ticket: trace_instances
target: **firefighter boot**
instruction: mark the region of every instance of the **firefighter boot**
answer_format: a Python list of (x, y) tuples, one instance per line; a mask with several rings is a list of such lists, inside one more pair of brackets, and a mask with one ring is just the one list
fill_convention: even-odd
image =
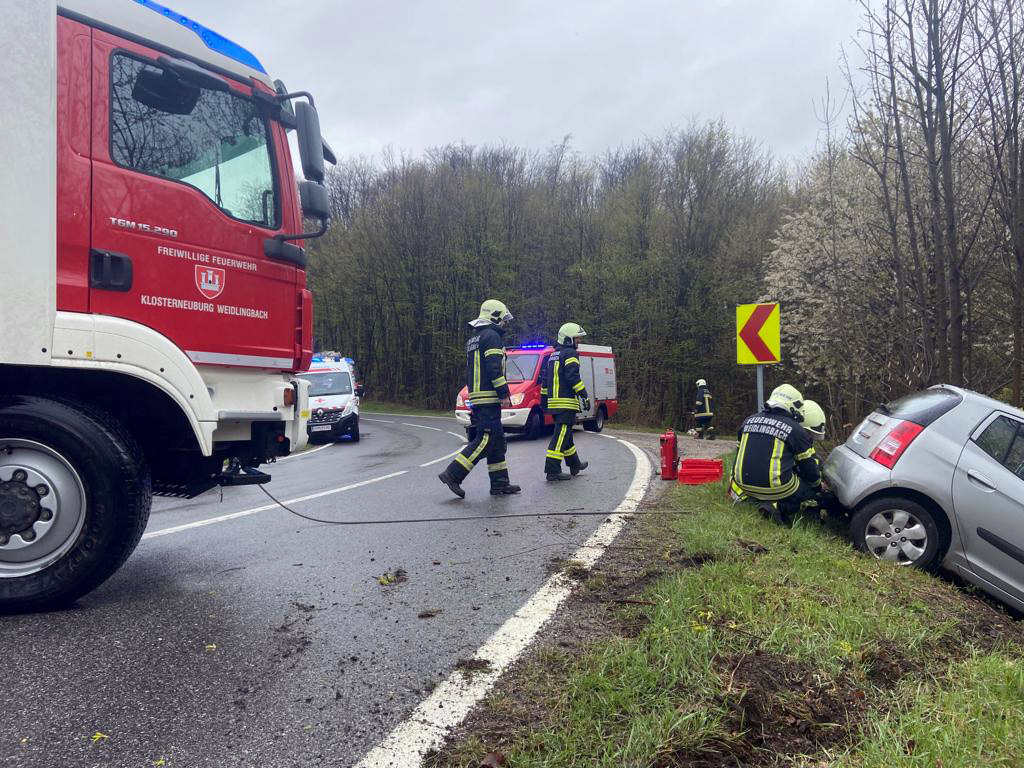
[(461, 499), (465, 498), (465, 492), (462, 488), (458, 480), (449, 473), (448, 470), (446, 470), (438, 475), (439, 480), (447, 486), (455, 495)]
[(496, 483), (491, 486), (490, 491), (490, 495), (511, 495), (521, 493), (521, 487), (507, 482)]
[(563, 481), (571, 479), (572, 475), (562, 472), (559, 468), (559, 471), (553, 473), (548, 471), (546, 474), (546, 481)]
[(575, 476), (584, 470), (589, 466), (588, 462), (579, 460), (577, 456), (572, 456), (576, 460), (573, 462), (569, 462), (569, 467), (571, 476)]

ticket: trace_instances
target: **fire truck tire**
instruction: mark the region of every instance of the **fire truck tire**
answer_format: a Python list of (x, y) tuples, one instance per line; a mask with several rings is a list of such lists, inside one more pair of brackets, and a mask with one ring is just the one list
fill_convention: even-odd
[(350, 438), (352, 442), (360, 442), (360, 433), (358, 416), (357, 415), (350, 430)]
[(121, 422), (103, 410), (69, 400), (19, 395), (0, 398), (0, 613), (36, 611), (66, 606), (99, 586), (119, 568), (137, 546), (148, 521), (152, 497), (151, 475), (142, 449)]
[(538, 439), (543, 435), (544, 429), (544, 417), (542, 412), (537, 408), (533, 408), (529, 415), (524, 429), (524, 433), (527, 439), (532, 440)]
[(606, 414), (604, 406), (600, 406), (597, 410), (594, 418), (590, 420), (583, 422), (584, 429), (591, 432), (598, 433), (602, 432), (605, 424)]

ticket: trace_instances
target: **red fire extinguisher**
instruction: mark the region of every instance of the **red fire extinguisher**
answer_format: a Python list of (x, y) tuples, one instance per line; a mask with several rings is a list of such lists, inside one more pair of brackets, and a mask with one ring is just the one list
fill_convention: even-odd
[(679, 458), (677, 437), (673, 429), (669, 428), (660, 436), (661, 452), (661, 476), (663, 480), (676, 480), (678, 476), (678, 468)]

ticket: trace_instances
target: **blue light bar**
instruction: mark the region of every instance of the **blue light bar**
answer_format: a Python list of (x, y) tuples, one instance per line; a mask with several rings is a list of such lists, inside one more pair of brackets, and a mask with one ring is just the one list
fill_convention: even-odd
[(315, 356), (311, 358), (311, 362), (323, 362), (323, 358), (319, 356)]
[(351, 365), (354, 365), (354, 361), (353, 359), (349, 357), (344, 357), (344, 361)]
[(535, 345), (520, 345), (514, 349), (526, 350), (527, 349), (544, 349), (549, 345), (543, 344), (537, 344)]
[(139, 4), (152, 10), (182, 25), (196, 33), (209, 49), (264, 74), (266, 71), (254, 54), (239, 45), (208, 28), (152, 0), (134, 0)]

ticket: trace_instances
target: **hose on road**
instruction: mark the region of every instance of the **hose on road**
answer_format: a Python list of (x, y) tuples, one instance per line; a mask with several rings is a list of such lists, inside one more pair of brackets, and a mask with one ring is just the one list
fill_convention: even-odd
[[(587, 511), (581, 508), (557, 512), (536, 512), (487, 515), (451, 516), (423, 518), (413, 518), (378, 520), (329, 520), (308, 515), (297, 511), (278, 499), (262, 485), (258, 487), (276, 504), (291, 514), (308, 521), (324, 524), (350, 526), (456, 522), (478, 520), (492, 520), (518, 518), (608, 516), (616, 513), (606, 512)], [(663, 510), (653, 509), (643, 510), (637, 509), (627, 514), (631, 515), (644, 514), (672, 514), (673, 510)]]

